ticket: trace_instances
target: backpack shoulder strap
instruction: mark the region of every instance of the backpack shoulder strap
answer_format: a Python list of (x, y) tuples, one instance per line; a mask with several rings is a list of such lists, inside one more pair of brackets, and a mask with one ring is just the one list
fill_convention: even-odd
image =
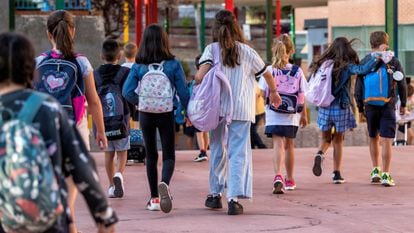
[(45, 100), (49, 97), (45, 94), (36, 92), (32, 92), (24, 104), (18, 115), (18, 118), (26, 122), (27, 123), (31, 123), (38, 112), (44, 100)]
[(294, 75), (295, 77), (299, 69), (299, 66), (295, 65), (293, 65), (291, 71), (290, 72), (290, 76), (294, 77)]

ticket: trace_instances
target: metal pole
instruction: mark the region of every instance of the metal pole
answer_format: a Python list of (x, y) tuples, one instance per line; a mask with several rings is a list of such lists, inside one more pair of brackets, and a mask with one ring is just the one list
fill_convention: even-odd
[(276, 10), (275, 14), (276, 18), (276, 37), (280, 37), (281, 33), (281, 26), (280, 22), (281, 14), (281, 9), (280, 0), (276, 0)]
[(385, 20), (386, 18), (385, 25), (385, 30), (389, 36), (389, 47), (393, 49), (395, 49), (394, 45), (398, 42), (396, 40), (395, 42), (395, 38), (394, 31), (395, 33), (394, 24), (394, 20), (399, 17), (395, 14), (394, 3), (394, 2), (398, 2), (395, 0), (385, 0)]
[(15, 4), (14, 0), (9, 0), (9, 29), (10, 31), (14, 31), (15, 29)]
[(234, 5), (233, 0), (225, 0), (225, 9), (230, 11), (233, 12), (234, 12)]
[(296, 59), (296, 41), (295, 30), (296, 32), (295, 27), (295, 10), (292, 6), (291, 10), (290, 23), (291, 38), (293, 43), (293, 44), (295, 48), (295, 53), (293, 55), (293, 59)]
[(394, 0), (393, 3), (394, 14), (393, 21), (393, 28), (394, 46), (393, 48), (395, 56), (398, 57), (398, 0)]
[(56, 0), (56, 9), (59, 10), (63, 10), (65, 7), (65, 1), (63, 0)]
[(123, 34), (124, 32), (123, 38), (123, 42), (126, 44), (129, 40), (129, 5), (127, 1), (125, 1), (124, 4), (124, 15), (123, 19), (124, 27)]
[(203, 0), (201, 1), (200, 18), (200, 44), (201, 54), (204, 51), (205, 47), (205, 0)]
[(142, 5), (142, 0), (135, 0), (135, 41), (138, 47), (140, 44), (142, 33), (143, 19), (142, 21), (143, 16)]
[(272, 23), (273, 25), (272, 10), (272, 0), (266, 0), (266, 55), (267, 61), (271, 62), (272, 54), (271, 52), (272, 48), (272, 39), (273, 31), (272, 33), (273, 28)]
[(158, 23), (158, 13), (157, 15), (158, 11), (157, 0), (151, 0), (151, 23)]

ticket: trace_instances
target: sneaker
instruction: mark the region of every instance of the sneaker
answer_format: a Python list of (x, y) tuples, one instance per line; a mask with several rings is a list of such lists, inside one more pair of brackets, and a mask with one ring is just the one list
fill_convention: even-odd
[(115, 197), (119, 198), (123, 197), (124, 193), (124, 189), (123, 178), (122, 174), (120, 172), (116, 172), (113, 178), (114, 186), (114, 193)]
[(341, 176), (340, 171), (334, 171), (333, 173), (332, 180), (333, 178), (333, 183), (336, 184), (340, 184), (345, 183), (345, 179), (342, 177)]
[(208, 158), (206, 153), (204, 152), (200, 153), (193, 161), (195, 162), (199, 162), (206, 161)]
[(374, 167), (371, 173), (371, 183), (381, 183), (381, 171), (378, 167)]
[(205, 202), (205, 206), (209, 208), (215, 209), (219, 209), (222, 208), (221, 196), (220, 195), (216, 196), (214, 196), (210, 194), (211, 195), (208, 195), (206, 200)]
[(228, 215), (238, 215), (243, 214), (243, 206), (239, 203), (233, 200), (232, 199), (229, 203), (228, 201)]
[(381, 183), (383, 186), (388, 187), (395, 186), (395, 183), (390, 174), (386, 172), (383, 172), (381, 178), (382, 178)]
[(165, 213), (169, 213), (171, 211), (172, 207), (172, 199), (170, 194), (168, 185), (164, 182), (160, 182), (158, 186), (158, 190), (160, 199), (160, 206), (161, 210)]
[(314, 159), (314, 165), (312, 170), (314, 175), (316, 176), (320, 176), (322, 173), (322, 165), (324, 158), (322, 154), (318, 153), (318, 155), (317, 153)]
[(295, 182), (296, 181), (292, 180), (285, 179), (285, 190), (295, 190), (296, 187)]
[(114, 186), (110, 186), (108, 190), (108, 198), (115, 198), (115, 194), (114, 193), (115, 187)]
[(160, 209), (160, 199), (158, 198), (151, 198), (148, 202), (146, 207), (147, 207), (148, 210), (153, 211), (159, 211)]
[(284, 181), (282, 176), (278, 174), (278, 175), (275, 176), (273, 183), (273, 194), (283, 194), (284, 192)]

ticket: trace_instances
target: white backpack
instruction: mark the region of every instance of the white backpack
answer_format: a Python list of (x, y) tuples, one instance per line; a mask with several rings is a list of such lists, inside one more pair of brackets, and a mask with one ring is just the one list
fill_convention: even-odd
[(305, 97), (308, 102), (315, 106), (322, 107), (329, 107), (332, 102), (335, 98), (332, 94), (332, 72), (334, 64), (333, 60), (326, 60), (321, 66), (311, 77), (309, 81), (309, 86), (308, 91), (305, 92)]
[[(173, 88), (169, 78), (167, 76), (163, 71), (163, 67), (164, 61), (160, 63), (153, 63), (148, 65), (149, 71), (144, 75), (140, 81), (136, 90), (135, 91), (139, 97), (138, 110), (143, 112), (156, 113), (163, 113), (173, 111)], [(157, 69), (153, 68), (158, 65)]]

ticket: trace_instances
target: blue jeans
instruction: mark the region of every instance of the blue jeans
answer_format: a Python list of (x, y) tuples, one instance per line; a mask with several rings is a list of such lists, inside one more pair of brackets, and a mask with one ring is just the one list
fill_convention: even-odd
[(227, 197), (252, 198), (252, 154), (249, 135), (250, 133), (250, 121), (236, 121), (234, 119), (228, 128), (228, 144), (226, 149), (224, 143), (224, 137), (225, 123), (223, 122), (219, 124), (217, 128), (211, 131), (210, 144), (211, 155), (210, 162), (210, 175), (209, 173), (210, 191), (211, 194), (219, 194), (224, 192), (225, 187), (227, 187)]

